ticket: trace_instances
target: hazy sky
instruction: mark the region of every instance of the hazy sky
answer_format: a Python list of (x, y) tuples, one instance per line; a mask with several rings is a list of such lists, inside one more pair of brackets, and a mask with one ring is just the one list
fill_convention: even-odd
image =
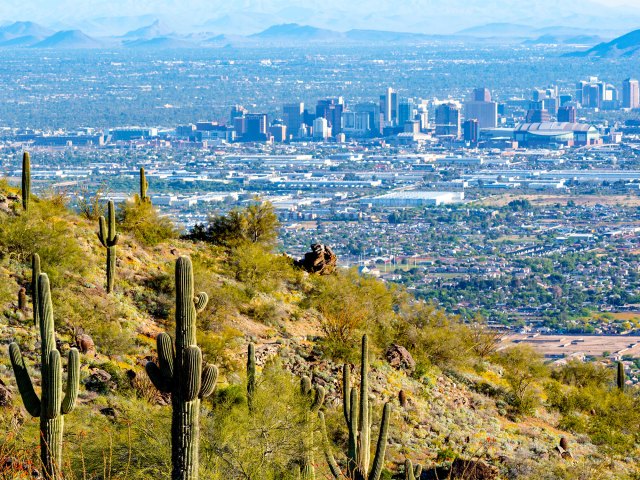
[[(614, 30), (621, 29), (640, 28), (640, 15), (629, 9), (640, 0), (580, 0), (580, 9), (575, 8), (577, 0), (529, 0), (522, 2), (506, 0), (324, 0), (315, 2), (282, 0), (20, 0), (0, 0), (0, 21), (31, 20), (58, 28), (67, 26), (89, 30), (112, 29), (120, 26), (123, 31), (132, 26), (136, 28), (151, 18), (160, 18), (176, 30), (187, 30), (210, 21), (214, 30), (236, 29), (245, 30), (259, 29), (274, 23), (293, 22), (340, 29), (363, 28), (400, 29), (404, 24), (403, 30), (442, 33), (450, 33), (466, 27), (491, 22), (513, 22), (531, 25), (539, 22), (540, 26), (561, 25), (595, 27)], [(226, 21), (214, 22), (227, 15)]]

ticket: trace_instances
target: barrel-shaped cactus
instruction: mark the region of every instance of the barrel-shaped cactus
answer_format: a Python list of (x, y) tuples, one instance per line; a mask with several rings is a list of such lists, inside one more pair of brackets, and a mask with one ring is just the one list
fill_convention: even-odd
[(39, 278), (41, 273), (40, 260), (40, 256), (35, 252), (32, 256), (32, 272), (31, 283), (32, 301), (33, 307), (34, 325), (36, 329), (40, 329), (39, 310)]
[(18, 310), (23, 311), (27, 310), (26, 309), (27, 304), (26, 295), (26, 289), (23, 287), (21, 287), (18, 292)]
[(17, 344), (12, 342), (9, 347), (9, 352), (18, 387), (26, 409), (33, 417), (40, 417), (40, 444), (41, 458), (46, 479), (57, 480), (63, 478), (60, 470), (62, 463), (62, 441), (65, 415), (73, 410), (75, 406), (79, 387), (79, 353), (74, 347), (68, 353), (66, 392), (63, 399), (62, 370), (60, 353), (56, 348), (54, 330), (53, 311), (48, 276), (40, 273), (38, 284), (39, 294), (39, 310), (41, 341), (41, 379), (42, 390), (40, 398), (36, 394), (23, 357)]
[(31, 191), (30, 156), (28, 152), (23, 153), (22, 167), (21, 192), (22, 200), (22, 204), (24, 211), (28, 211)]
[(362, 339), (361, 354), (361, 366), (360, 393), (356, 387), (351, 387), (350, 374), (350, 367), (346, 363), (343, 367), (343, 414), (349, 430), (346, 469), (346, 473), (343, 473), (332, 454), (326, 431), (323, 413), (319, 413), (323, 435), (325, 455), (332, 475), (337, 479), (346, 478), (356, 480), (379, 480), (384, 466), (384, 461), (391, 410), (391, 403), (387, 402), (384, 406), (374, 458), (372, 464), (370, 459), (371, 449), (371, 424), (369, 400), (368, 369), (368, 339), (365, 334)]
[(182, 257), (177, 260), (175, 273), (176, 293), (176, 318), (175, 349), (171, 337), (164, 332), (157, 336), (158, 363), (150, 362), (146, 363), (146, 370), (153, 384), (162, 392), (171, 394), (173, 411), (172, 420), (172, 480), (194, 480), (198, 479), (199, 423), (199, 415), (201, 399), (213, 394), (219, 372), (215, 366), (203, 363), (201, 351), (196, 344), (196, 314), (205, 308), (208, 298), (204, 292), (194, 296), (194, 284), (191, 260), (187, 257)]
[(108, 201), (108, 221), (101, 215), (99, 219), (99, 229), (97, 235), (101, 243), (107, 250), (106, 275), (106, 289), (108, 293), (112, 292), (114, 288), (116, 269), (116, 246), (119, 240), (119, 236), (116, 232), (115, 209), (113, 201)]
[(624, 391), (625, 387), (625, 381), (626, 383), (625, 375), (624, 366), (622, 362), (617, 362), (617, 375), (616, 380), (617, 386), (620, 391)]
[(140, 190), (139, 195), (140, 202), (145, 203), (149, 203), (151, 198), (147, 196), (148, 185), (148, 181), (146, 179), (145, 171), (144, 167), (140, 167), (139, 182), (140, 183), (139, 190)]
[(312, 386), (311, 378), (304, 376), (301, 380), (301, 393), (307, 400), (309, 409), (305, 416), (305, 421), (307, 433), (303, 441), (303, 445), (304, 449), (301, 470), (301, 480), (315, 480), (314, 453), (315, 447), (314, 436), (314, 431), (316, 426), (312, 419), (317, 416), (325, 400), (325, 389), (321, 386)]

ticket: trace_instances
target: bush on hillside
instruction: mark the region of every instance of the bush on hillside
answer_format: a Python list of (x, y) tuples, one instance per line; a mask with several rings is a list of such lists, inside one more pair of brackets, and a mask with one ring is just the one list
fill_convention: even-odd
[(120, 204), (116, 210), (116, 214), (119, 228), (123, 231), (131, 234), (142, 244), (148, 246), (154, 246), (158, 244), (177, 237), (178, 233), (176, 228), (170, 218), (160, 215), (150, 202), (141, 202), (134, 199)]

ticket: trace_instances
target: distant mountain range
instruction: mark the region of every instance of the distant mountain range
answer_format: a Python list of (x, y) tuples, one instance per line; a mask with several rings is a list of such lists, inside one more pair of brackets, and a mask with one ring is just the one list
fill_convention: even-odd
[[(228, 35), (204, 31), (199, 33), (179, 34), (157, 18), (145, 26), (132, 29), (122, 35), (93, 37), (76, 28), (54, 31), (33, 22), (17, 22), (0, 27), (0, 47), (46, 48), (55, 49), (116, 48), (120, 47), (133, 48), (162, 49), (193, 48), (207, 46), (239, 46), (290, 45), (298, 43), (345, 44), (363, 45), (380, 44), (412, 44), (449, 41), (466, 42), (522, 43), (528, 45), (595, 45), (603, 39), (592, 32), (571, 27), (548, 27), (537, 29), (520, 24), (494, 23), (462, 30), (454, 35), (433, 35), (417, 33), (364, 29), (352, 29), (345, 32), (295, 23), (277, 24), (250, 35)], [(595, 48), (611, 45), (624, 55), (628, 42), (625, 36), (608, 43), (602, 43)], [(206, 27), (215, 27), (210, 22)], [(613, 43), (620, 39), (620, 45)]]
[(579, 52), (571, 55), (576, 56), (607, 58), (616, 58), (620, 57), (629, 58), (640, 58), (640, 29), (633, 31), (607, 42), (601, 43), (583, 52)]

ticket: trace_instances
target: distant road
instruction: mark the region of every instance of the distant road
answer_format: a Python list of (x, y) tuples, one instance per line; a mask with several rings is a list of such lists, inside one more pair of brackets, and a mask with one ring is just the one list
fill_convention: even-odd
[(501, 343), (505, 346), (516, 344), (529, 344), (548, 358), (557, 358), (575, 356), (602, 356), (604, 352), (616, 356), (631, 355), (636, 358), (640, 358), (640, 336), (612, 335), (553, 335), (531, 334), (515, 334), (504, 337)]

